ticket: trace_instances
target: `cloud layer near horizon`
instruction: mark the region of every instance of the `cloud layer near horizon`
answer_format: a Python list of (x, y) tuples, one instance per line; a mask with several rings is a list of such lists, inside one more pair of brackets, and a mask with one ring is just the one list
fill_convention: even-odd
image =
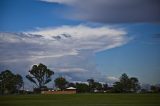
[(89, 21), (105, 23), (115, 23), (134, 22), (160, 22), (160, 1), (158, 0), (40, 0), (42, 1), (52, 3), (57, 3), (61, 4), (66, 5), (73, 8), (74, 11), (72, 11), (64, 15), (68, 15), (71, 18), (89, 20)]
[[(17, 68), (14, 70), (19, 70), (20, 73), (26, 74), (28, 72), (22, 70), (29, 70), (30, 66), (34, 64), (43, 63), (53, 70), (57, 73), (64, 75), (71, 80), (79, 80), (86, 79), (91, 77), (96, 78), (100, 80), (105, 80), (103, 79), (107, 77), (101, 74), (101, 72), (96, 70), (96, 66), (94, 62), (93, 57), (95, 53), (107, 50), (113, 48), (121, 46), (125, 44), (129, 41), (129, 37), (127, 37), (127, 33), (125, 30), (116, 28), (110, 28), (105, 26), (97, 27), (91, 27), (84, 25), (79, 25), (75, 26), (65, 26), (50, 28), (40, 28), (34, 31), (25, 32), (21, 33), (0, 33), (0, 54), (1, 61), (0, 59), (0, 64), (8, 68), (13, 67)], [(24, 67), (27, 68), (28, 69), (24, 69)]]

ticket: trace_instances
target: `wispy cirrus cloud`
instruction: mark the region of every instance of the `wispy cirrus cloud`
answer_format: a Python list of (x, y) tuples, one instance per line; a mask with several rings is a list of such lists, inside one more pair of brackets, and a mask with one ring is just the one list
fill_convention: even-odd
[[(16, 70), (20, 70), (24, 70), (24, 65), (27, 64), (28, 69), (34, 64), (40, 63), (44, 63), (56, 72), (60, 74), (65, 74), (69, 78), (73, 80), (79, 80), (86, 79), (90, 77), (101, 79), (106, 79), (98, 70), (97, 72), (96, 66), (92, 59), (95, 53), (118, 47), (123, 45), (127, 43), (130, 39), (127, 35), (127, 31), (123, 29), (119, 28), (112, 28), (105, 26), (93, 27), (84, 25), (70, 26), (65, 26), (49, 28), (40, 28), (36, 30), (20, 33), (0, 33), (0, 59), (1, 57), (0, 64), (11, 67), (16, 67)], [(20, 73), (24, 73), (23, 71)]]
[(72, 3), (77, 2), (77, 0), (39, 0), (42, 1), (52, 3), (56, 3), (69, 4), (74, 4)]

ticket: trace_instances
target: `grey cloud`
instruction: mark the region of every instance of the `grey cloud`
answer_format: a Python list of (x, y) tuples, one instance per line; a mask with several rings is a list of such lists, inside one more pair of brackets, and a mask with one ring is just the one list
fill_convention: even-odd
[(158, 34), (154, 34), (152, 37), (152, 38), (159, 39), (160, 39), (160, 33), (156, 33)]
[[(158, 0), (43, 0), (43, 1), (63, 4), (73, 7), (74, 11), (73, 11), (69, 14), (71, 18), (82, 19), (87, 20), (95, 22), (108, 23), (119, 23), (138, 22), (160, 22), (160, 1)], [(67, 15), (66, 13), (65, 15)]]

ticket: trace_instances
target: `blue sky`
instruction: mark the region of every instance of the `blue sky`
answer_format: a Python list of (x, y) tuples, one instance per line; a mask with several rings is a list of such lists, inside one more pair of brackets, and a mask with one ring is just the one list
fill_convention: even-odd
[(10, 31), (19, 32), (27, 30), (31, 30), (37, 27), (44, 27), (57, 26), (65, 24), (69, 25), (80, 24), (78, 23), (82, 21), (76, 21), (63, 18), (63, 17), (59, 15), (63, 13), (60, 12), (66, 9), (64, 8), (68, 8), (67, 6), (56, 4), (52, 4), (43, 2), (36, 0), (18, 0), (14, 1), (10, 0), (1, 0), (1, 12), (0, 23), (1, 21), (0, 30), (3, 31)]
[[(160, 3), (156, 0), (142, 0), (138, 2), (138, 0), (133, 1), (129, 0), (119, 0), (122, 2), (111, 2), (107, 0), (97, 1), (99, 0), (87, 0), (85, 1), (69, 0), (0, 0), (0, 40), (1, 48), (0, 52), (1, 56), (0, 65), (1, 72), (6, 69), (10, 69), (25, 76), (31, 65), (40, 63), (40, 62), (45, 64), (58, 73), (55, 76), (64, 75), (68, 80), (75, 81), (84, 81), (88, 78), (95, 78), (96, 80), (108, 82), (114, 82), (122, 73), (126, 73), (130, 76), (134, 76), (139, 78), (141, 83), (146, 83), (155, 84), (160, 83), (160, 41), (160, 14), (158, 10)], [(128, 6), (132, 6), (127, 11)]]
[(132, 41), (127, 44), (117, 48), (111, 50), (98, 53), (96, 57), (98, 68), (102, 70), (107, 74), (116, 75), (116, 76), (120, 74), (121, 73), (127, 73), (132, 76), (137, 76), (143, 83), (148, 82), (152, 83), (154, 82), (158, 82), (159, 78), (160, 70), (159, 72), (160, 60), (160, 55), (159, 57), (160, 49), (160, 43), (158, 39), (155, 39), (153, 38), (154, 34), (159, 33), (160, 27), (157, 26), (159, 25), (146, 24), (142, 24), (136, 25), (130, 24), (132, 25), (127, 26), (127, 28), (131, 35), (135, 37)]

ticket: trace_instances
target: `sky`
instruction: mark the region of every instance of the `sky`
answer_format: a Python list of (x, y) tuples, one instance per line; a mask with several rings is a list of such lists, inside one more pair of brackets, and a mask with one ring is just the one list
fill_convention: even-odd
[[(32, 65), (42, 63), (46, 65), (55, 72), (53, 79), (59, 76), (63, 76), (70, 81), (85, 81), (89, 78), (93, 78), (97, 81), (110, 83), (117, 82), (122, 73), (126, 73), (131, 77), (137, 77), (141, 83), (152, 84), (159, 84), (160, 82), (160, 29), (160, 0), (84, 0), (0, 0), (0, 72), (9, 69), (16, 73), (22, 74), (27, 84), (29, 84), (25, 78), (32, 66)], [(53, 81), (49, 84), (52, 85)]]

